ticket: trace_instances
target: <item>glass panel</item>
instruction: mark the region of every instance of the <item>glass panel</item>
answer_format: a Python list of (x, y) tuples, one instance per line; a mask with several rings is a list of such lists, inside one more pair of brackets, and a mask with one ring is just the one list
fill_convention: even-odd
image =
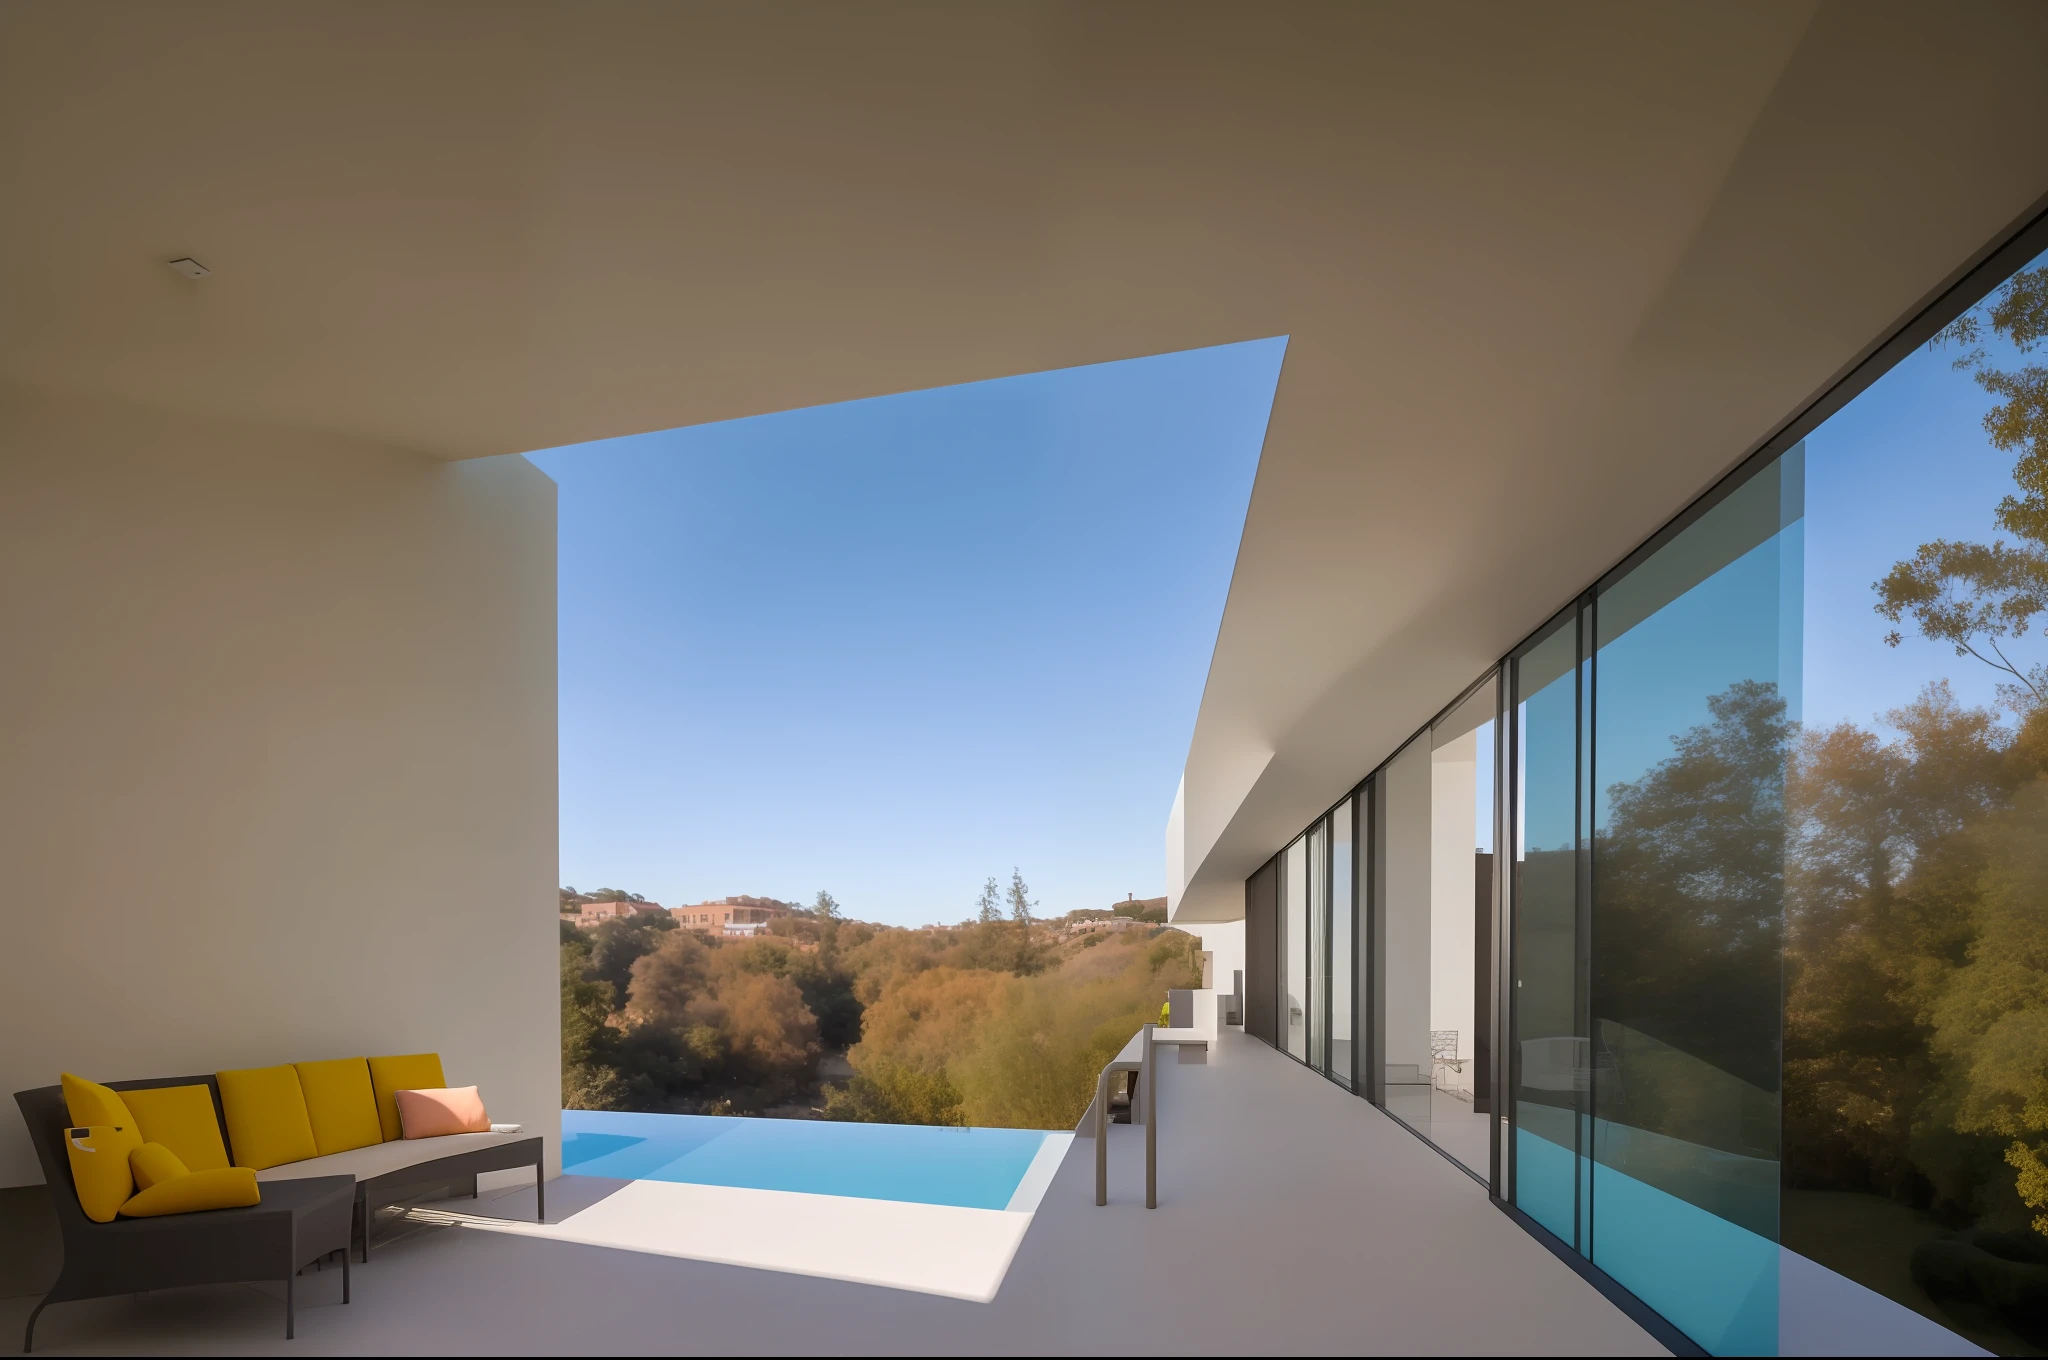
[(1513, 1074), (1513, 1196), (1518, 1207), (1559, 1238), (1582, 1249), (1578, 1207), (1583, 1176), (1578, 1115), (1588, 1084), (1590, 1063), (1578, 992), (1578, 626), (1576, 616), (1566, 618), (1516, 662), (1513, 715), (1515, 722), (1514, 858), (1511, 869), (1512, 948), (1509, 1058)]
[(1283, 1046), (1290, 1055), (1306, 1061), (1306, 1017), (1308, 968), (1307, 927), (1308, 874), (1307, 869), (1307, 837), (1301, 837), (1288, 847), (1283, 859), (1282, 874), (1283, 995), (1282, 1000)]
[(1751, 478), (1597, 597), (1592, 932), (1594, 1262), (1711, 1352), (1774, 1355), (1777, 1347), (1780, 959), (1784, 905), (1786, 764), (1797, 714), (1798, 632), (1786, 626), (1803, 575), (1801, 454), (1796, 450)]
[(1327, 1072), (1328, 1062), (1329, 922), (1329, 901), (1326, 860), (1328, 840), (1325, 824), (1318, 823), (1307, 835), (1309, 950), (1309, 979), (1307, 1012), (1310, 1065)]
[(1491, 915), (1491, 855), (1495, 690), (1489, 682), (1391, 761), (1383, 778), (1387, 792), (1383, 1098), (1384, 1106), (1480, 1177), (1487, 1178), (1490, 1161), (1490, 1092), (1479, 1056), (1480, 995), (1491, 982), (1491, 931), (1480, 924)]
[[(2048, 672), (2048, 350), (2048, 256), (2038, 257), (1934, 344), (1910, 355), (1805, 441), (1806, 564), (1797, 619), (1805, 666), (1789, 799), (1781, 1241), (1789, 1251), (1782, 1315), (1787, 1332), (1827, 1335), (1853, 1325), (1919, 1341), (1931, 1320), (2004, 1355), (2048, 1352)], [(1843, 1275), (1899, 1306), (1848, 1287)]]
[[(1517, 1204), (1714, 1354), (1820, 1353), (1842, 1342), (1960, 1354), (1928, 1320), (2005, 1355), (2048, 1351), (2048, 630), (2048, 364), (2048, 255), (1828, 419), (1807, 441), (1751, 474), (1531, 646), (1514, 664), (1509, 939), (1510, 1193)], [(1389, 853), (1388, 971), (1413, 966), (1420, 773), (1407, 751), (1390, 774)]]
[(1329, 954), (1331, 962), (1329, 1076), (1348, 1088), (1353, 1085), (1354, 1004), (1353, 999), (1354, 927), (1352, 804), (1348, 801), (1340, 805), (1331, 816), (1331, 940)]

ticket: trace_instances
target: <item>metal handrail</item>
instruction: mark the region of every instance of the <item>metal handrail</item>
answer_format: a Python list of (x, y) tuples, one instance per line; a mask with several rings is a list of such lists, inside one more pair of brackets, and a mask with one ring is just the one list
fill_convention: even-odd
[(1135, 1062), (1119, 1056), (1104, 1067), (1099, 1075), (1095, 1103), (1096, 1183), (1095, 1204), (1099, 1206), (1107, 1205), (1107, 1144), (1109, 1125), (1109, 1079), (1113, 1073), (1136, 1072), (1140, 1074), (1143, 1091), (1143, 1121), (1145, 1126), (1146, 1208), (1157, 1208), (1156, 1154), (1157, 1142), (1156, 1064), (1154, 1060), (1154, 1032), (1156, 1024), (1147, 1022), (1141, 1029), (1141, 1055)]

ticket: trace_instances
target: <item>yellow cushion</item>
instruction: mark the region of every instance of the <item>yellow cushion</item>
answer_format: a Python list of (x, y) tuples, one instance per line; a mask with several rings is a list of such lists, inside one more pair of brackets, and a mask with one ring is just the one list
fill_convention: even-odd
[(319, 1155), (324, 1156), (380, 1143), (382, 1135), (367, 1059), (360, 1057), (338, 1060), (295, 1064)]
[(144, 1142), (130, 1153), (129, 1161), (136, 1191), (146, 1191), (161, 1183), (190, 1174), (188, 1169), (173, 1151), (158, 1142)]
[(130, 1166), (130, 1154), (140, 1143), (132, 1128), (103, 1125), (68, 1128), (66, 1132), (67, 1157), (81, 1207), (89, 1219), (101, 1223), (112, 1222), (123, 1203), (135, 1192)]
[(60, 1079), (69, 1117), (74, 1126), (119, 1126), (134, 1131), (136, 1122), (121, 1095), (101, 1084), (88, 1081), (69, 1073), (62, 1073)]
[(203, 1085), (135, 1089), (123, 1094), (142, 1141), (164, 1145), (190, 1171), (222, 1169), (230, 1165), (211, 1091)]
[(402, 1129), (394, 1093), (402, 1089), (442, 1089), (447, 1085), (438, 1053), (371, 1057), (368, 1062), (383, 1142), (401, 1139)]
[(147, 1217), (214, 1209), (250, 1206), (260, 1203), (260, 1193), (254, 1170), (236, 1167), (193, 1172), (157, 1184), (136, 1194), (119, 1207), (120, 1215), (130, 1217)]
[(235, 1166), (258, 1170), (317, 1156), (317, 1147), (297, 1073), (292, 1066), (216, 1072), (227, 1126), (227, 1132)]

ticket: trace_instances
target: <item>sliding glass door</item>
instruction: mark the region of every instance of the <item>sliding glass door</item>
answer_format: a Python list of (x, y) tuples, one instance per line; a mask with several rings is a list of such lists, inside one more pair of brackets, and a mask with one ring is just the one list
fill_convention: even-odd
[(1580, 1209), (1589, 1192), (1587, 1111), (1591, 1074), (1580, 944), (1587, 859), (1579, 798), (1585, 671), (1579, 660), (1582, 621), (1576, 609), (1557, 622), (1511, 662), (1514, 781), (1510, 881), (1511, 939), (1508, 1076), (1514, 1133), (1509, 1149), (1513, 1202), (1543, 1227), (1582, 1252), (1587, 1250)]
[(1379, 930), (1385, 953), (1379, 979), (1380, 1095), (1384, 1107), (1482, 1180), (1490, 1179), (1493, 1086), (1489, 1053), (1492, 1004), (1494, 770), (1497, 690), (1489, 678), (1399, 752), (1378, 775), (1385, 806), (1377, 852), (1384, 860), (1384, 901)]
[(1784, 808), (1790, 737), (1797, 719), (1797, 632), (1786, 612), (1797, 596), (1802, 561), (1801, 452), (1795, 448), (1643, 551), (1512, 661), (1515, 769), (1511, 1021), (1514, 1104), (1512, 1198), (1520, 1209), (1717, 1354), (1771, 1354), (1778, 1343), (1779, 999), (1786, 847)]

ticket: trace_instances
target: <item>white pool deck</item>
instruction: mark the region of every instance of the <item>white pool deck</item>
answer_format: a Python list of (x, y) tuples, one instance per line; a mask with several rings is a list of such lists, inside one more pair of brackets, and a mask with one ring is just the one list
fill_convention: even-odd
[[(532, 1225), (530, 1186), (422, 1208), (355, 1273), (353, 1303), (340, 1306), (337, 1270), (304, 1278), (295, 1343), (284, 1343), (275, 1292), (252, 1286), (181, 1290), (52, 1307), (40, 1321), (37, 1353), (424, 1354), (1181, 1354), (1662, 1355), (1664, 1349), (1489, 1203), (1482, 1188), (1388, 1118), (1262, 1045), (1227, 1031), (1197, 1064), (1167, 1050), (1160, 1073), (1159, 1208), (1142, 1208), (1142, 1129), (1122, 1125), (1111, 1132), (1111, 1205), (1093, 1206), (1093, 1142), (1073, 1139), (1034, 1212), (962, 1209), (762, 1191), (569, 1177), (549, 1183), (550, 1224)], [(0, 1345), (17, 1336), (33, 1299), (0, 1299)]]

